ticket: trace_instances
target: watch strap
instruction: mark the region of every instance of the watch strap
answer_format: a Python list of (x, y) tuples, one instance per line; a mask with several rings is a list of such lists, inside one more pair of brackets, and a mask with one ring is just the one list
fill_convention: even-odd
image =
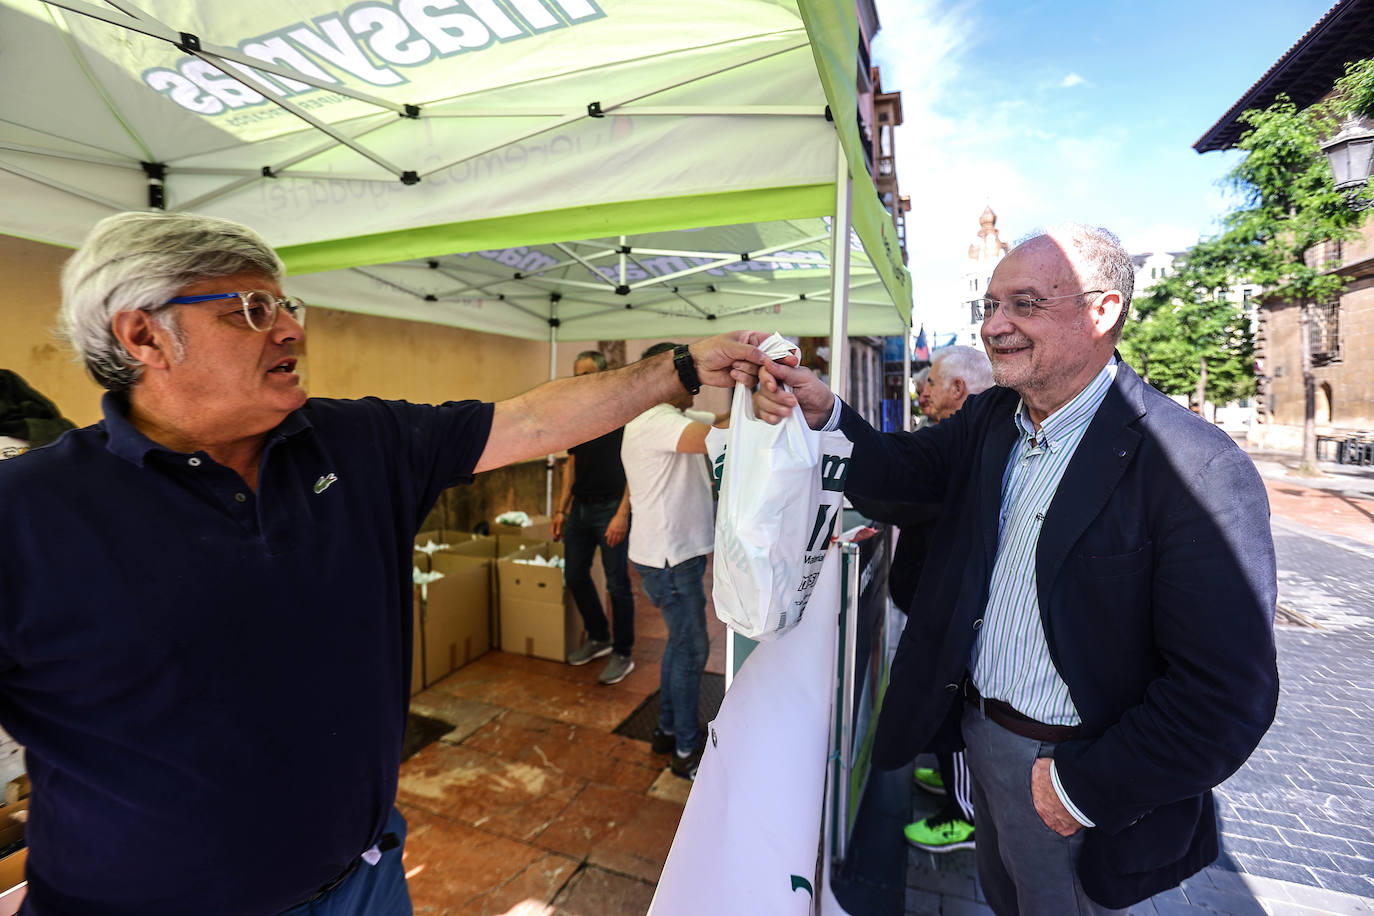
[(699, 393), (701, 385), (689, 348), (686, 344), (676, 346), (673, 351), (673, 360), (680, 382), (688, 393), (695, 395)]

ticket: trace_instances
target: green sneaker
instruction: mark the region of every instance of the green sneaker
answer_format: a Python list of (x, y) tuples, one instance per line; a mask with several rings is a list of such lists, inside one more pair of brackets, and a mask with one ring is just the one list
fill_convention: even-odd
[(963, 849), (973, 849), (975, 845), (974, 826), (957, 815), (941, 812), (906, 826), (903, 831), (907, 842), (926, 851), (940, 853)]
[(925, 767), (916, 767), (913, 773), (915, 785), (919, 788), (936, 795), (943, 796), (947, 794), (941, 775), (938, 770)]

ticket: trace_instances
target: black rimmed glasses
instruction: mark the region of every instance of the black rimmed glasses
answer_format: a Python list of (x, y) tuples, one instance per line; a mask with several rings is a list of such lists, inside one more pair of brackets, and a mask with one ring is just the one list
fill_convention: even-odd
[(1052, 297), (1034, 297), (1026, 295), (1018, 295), (1007, 301), (1002, 301), (986, 298), (981, 300), (983, 320), (991, 317), (999, 307), (1011, 316), (1022, 319), (1029, 318), (1038, 311), (1046, 310), (1042, 303), (1071, 298), (1075, 298), (1104, 293), (1104, 290), (1092, 290)]
[(303, 323), (305, 314), (305, 303), (297, 297), (280, 297), (264, 290), (250, 290), (233, 292), (178, 297), (168, 300), (168, 304), (195, 304), (203, 302), (236, 298), (241, 301), (241, 313), (248, 327), (257, 332), (266, 332), (273, 328), (282, 308), (293, 318)]

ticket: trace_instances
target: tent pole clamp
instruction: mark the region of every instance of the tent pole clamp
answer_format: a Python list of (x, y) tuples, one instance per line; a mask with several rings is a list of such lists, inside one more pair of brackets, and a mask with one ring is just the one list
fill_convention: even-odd
[(605, 114), (599, 101), (593, 101), (587, 105), (587, 113), (589, 117), (596, 118), (604, 118)]
[(143, 161), (140, 164), (148, 180), (148, 209), (165, 210), (165, 190), (166, 168), (165, 163)]

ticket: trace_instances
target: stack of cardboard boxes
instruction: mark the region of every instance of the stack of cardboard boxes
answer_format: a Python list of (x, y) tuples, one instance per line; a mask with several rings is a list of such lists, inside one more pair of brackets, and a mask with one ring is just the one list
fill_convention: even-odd
[(27, 776), (20, 776), (10, 781), (5, 787), (4, 804), (0, 808), (0, 916), (11, 916), (18, 911), (24, 895), (24, 868), (28, 850), (23, 846), (28, 804), (29, 781)]
[[(582, 620), (564, 583), (562, 566), (531, 565), (528, 561), (536, 557), (563, 559), (563, 544), (549, 540), (548, 519), (543, 517), (524, 529), (493, 525), (494, 537), (435, 530), (421, 531), (416, 538), (415, 566), (420, 573), (440, 573), (441, 577), (415, 589), (412, 693), (419, 692), (493, 648), (561, 662), (583, 640)], [(604, 575), (599, 563), (593, 563), (593, 581), (605, 601)], [(431, 545), (442, 545), (431, 551), (421, 549)]]

